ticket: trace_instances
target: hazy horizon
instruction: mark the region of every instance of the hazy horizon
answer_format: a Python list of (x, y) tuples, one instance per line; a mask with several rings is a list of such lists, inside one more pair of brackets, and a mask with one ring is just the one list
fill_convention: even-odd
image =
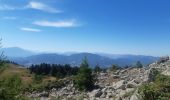
[(126, 56), (125, 55), (129, 56), (127, 55), (131, 56), (129, 55), (136, 56), (147, 56), (160, 57), (169, 56), (167, 55), (152, 55), (138, 54), (131, 54), (125, 53), (127, 54), (123, 53), (121, 54), (115, 53), (101, 52), (95, 52), (81, 51), (42, 51), (27, 49), (19, 47), (3, 47), (0, 49), (8, 49), (8, 50), (12, 48), (12, 49), (15, 48), (16, 50), (16, 48), (25, 50), (29, 52), (35, 53), (35, 55), (40, 54), (61, 54), (68, 55), (72, 54), (87, 53), (95, 54), (104, 55), (113, 55), (117, 56), (119, 55), (122, 56), (120, 55), (124, 56), (122, 55)]
[(169, 45), (170, 41), (170, 1), (166, 0), (162, 1), (156, 0), (141, 0), (143, 1), (131, 0), (124, 1), (118, 0), (85, 0), (74, 0), (70, 1), (66, 0), (0, 0), (0, 35), (3, 39), (2, 41), (3, 47), (19, 47), (27, 50), (43, 52), (91, 52), (89, 53), (97, 52), (113, 54), (127, 54), (144, 55), (161, 56), (170, 55), (170, 49)]

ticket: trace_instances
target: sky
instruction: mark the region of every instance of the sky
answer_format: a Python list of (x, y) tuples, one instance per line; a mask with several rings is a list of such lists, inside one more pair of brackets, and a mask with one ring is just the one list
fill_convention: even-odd
[(169, 47), (170, 39), (170, 0), (0, 0), (0, 37), (2, 37), (2, 41), (3, 47), (18, 47), (30, 50), (38, 51), (59, 52), (68, 52), (72, 51), (77, 52), (96, 52), (116, 54), (126, 54), (147, 55), (162, 56), (166, 55), (170, 55), (170, 45)]

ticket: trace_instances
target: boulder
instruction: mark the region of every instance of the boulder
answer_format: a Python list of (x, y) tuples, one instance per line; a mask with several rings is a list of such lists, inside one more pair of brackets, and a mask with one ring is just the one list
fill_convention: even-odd
[(121, 85), (124, 85), (124, 80), (121, 80), (117, 82), (113, 82), (113, 86), (116, 90), (117, 89), (124, 87)]
[(134, 83), (139, 84), (141, 83), (141, 79), (136, 79), (135, 78)]
[(102, 89), (102, 92), (106, 92), (107, 88), (106, 87)]
[(90, 98), (95, 97), (99, 97), (103, 94), (101, 90), (99, 89), (95, 90), (93, 90), (93, 91), (89, 93), (89, 96)]
[(119, 79), (121, 77), (118, 75), (111, 75), (111, 77), (115, 79)]
[(38, 97), (49, 97), (49, 93), (45, 91), (44, 91), (38, 95), (40, 96)]
[(106, 92), (102, 92), (104, 93), (99, 97), (102, 98), (106, 98), (107, 93)]
[(111, 93), (107, 93), (106, 98), (109, 99), (113, 97), (113, 94)]
[(126, 85), (122, 84), (124, 85), (121, 85), (118, 89), (126, 90)]
[(131, 83), (129, 83), (128, 85), (127, 83), (127, 88), (136, 88), (135, 84)]

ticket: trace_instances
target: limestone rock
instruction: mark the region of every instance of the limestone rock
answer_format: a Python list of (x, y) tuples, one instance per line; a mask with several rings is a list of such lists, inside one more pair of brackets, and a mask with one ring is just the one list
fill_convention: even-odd
[(93, 91), (89, 93), (89, 96), (90, 98), (95, 97), (100, 97), (102, 95), (102, 91), (99, 89), (95, 90), (93, 90)]

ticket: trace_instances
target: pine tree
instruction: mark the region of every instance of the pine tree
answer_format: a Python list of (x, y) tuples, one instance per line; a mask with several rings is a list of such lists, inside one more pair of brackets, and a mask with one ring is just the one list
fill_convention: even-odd
[(85, 58), (82, 63), (81, 62), (80, 68), (74, 82), (75, 86), (80, 90), (87, 90), (85, 91), (89, 90), (92, 90), (94, 86), (94, 76), (92, 75), (92, 71), (89, 67), (89, 65), (86, 58)]
[(102, 70), (98, 64), (97, 64), (94, 69), (94, 72), (97, 73), (101, 72)]
[(141, 62), (139, 61), (137, 61), (136, 66), (138, 68), (142, 68), (143, 66)]

